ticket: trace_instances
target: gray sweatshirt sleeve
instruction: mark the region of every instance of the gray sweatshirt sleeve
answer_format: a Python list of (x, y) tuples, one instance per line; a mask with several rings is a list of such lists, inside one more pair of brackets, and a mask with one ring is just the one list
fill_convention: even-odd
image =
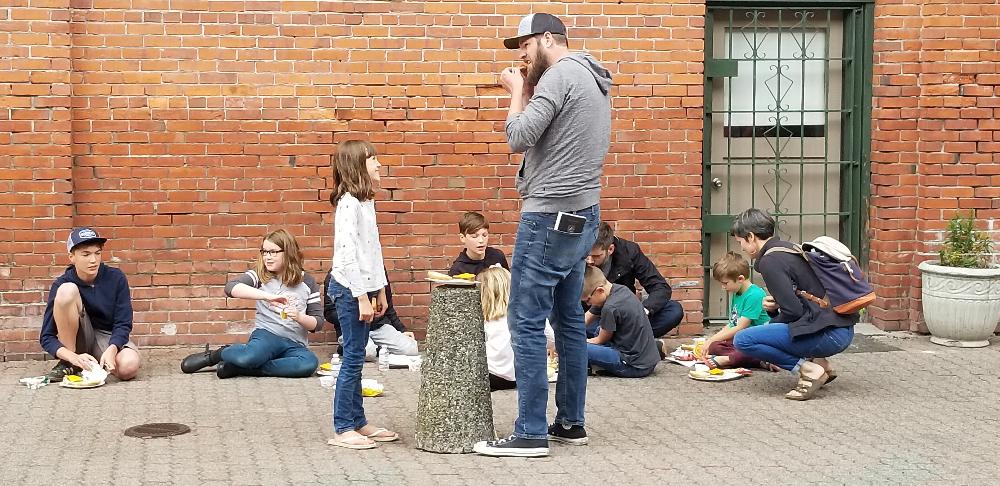
[(233, 298), (232, 291), (236, 286), (238, 284), (242, 283), (254, 288), (260, 288), (260, 282), (255, 271), (253, 270), (248, 270), (235, 279), (227, 283), (225, 287), (225, 293), (227, 297)]
[(323, 314), (323, 309), (320, 297), (320, 288), (315, 279), (310, 274), (306, 273), (303, 277), (303, 281), (309, 289), (309, 296), (306, 303), (306, 314), (316, 319), (317, 326), (309, 332), (318, 332), (323, 328), (325, 321)]
[(508, 117), (505, 124), (505, 129), (508, 143), (512, 151), (516, 153), (521, 153), (534, 146), (551, 124), (557, 113), (562, 109), (569, 86), (569, 80), (562, 77), (560, 72), (553, 70), (542, 77), (527, 105), (521, 113), (514, 114)]

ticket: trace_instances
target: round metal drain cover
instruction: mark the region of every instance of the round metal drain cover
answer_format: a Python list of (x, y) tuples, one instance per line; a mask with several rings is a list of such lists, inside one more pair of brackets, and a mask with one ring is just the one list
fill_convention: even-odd
[(191, 429), (187, 425), (175, 423), (150, 423), (131, 427), (125, 430), (125, 436), (140, 438), (156, 438), (173, 436), (188, 433)]

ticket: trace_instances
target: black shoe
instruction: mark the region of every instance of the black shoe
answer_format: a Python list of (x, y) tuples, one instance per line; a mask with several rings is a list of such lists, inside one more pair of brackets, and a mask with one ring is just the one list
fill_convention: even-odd
[(235, 377), (240, 375), (239, 371), (234, 365), (228, 364), (224, 362), (219, 362), (216, 371), (217, 377), (220, 379), (225, 379)]
[(579, 425), (574, 425), (567, 427), (561, 424), (553, 424), (548, 429), (548, 440), (573, 445), (586, 445), (588, 442), (588, 437), (584, 427)]
[(473, 451), (482, 455), (498, 457), (543, 457), (548, 456), (549, 451), (547, 439), (531, 439), (519, 438), (512, 435), (510, 437), (501, 439), (494, 441), (484, 441), (476, 443), (473, 448)]
[(660, 358), (661, 361), (665, 359), (669, 353), (667, 353), (666, 342), (662, 339), (655, 339), (655, 341)]
[(194, 373), (206, 367), (218, 364), (221, 360), (221, 352), (227, 345), (213, 351), (209, 351), (209, 345), (206, 344), (205, 351), (189, 355), (181, 361), (181, 372), (188, 373)]
[(60, 359), (55, 366), (45, 375), (48, 378), (49, 382), (53, 384), (61, 382), (66, 375), (78, 375), (82, 373), (82, 369), (74, 366), (67, 362)]

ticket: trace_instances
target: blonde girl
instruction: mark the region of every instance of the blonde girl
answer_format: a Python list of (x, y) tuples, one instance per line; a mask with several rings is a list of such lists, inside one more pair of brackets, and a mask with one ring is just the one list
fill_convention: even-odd
[[(480, 282), (481, 298), (486, 338), (486, 349), (491, 391), (512, 389), (516, 388), (514, 368), (514, 359), (507, 319), (507, 311), (510, 293), (511, 273), (497, 264), (484, 270), (477, 275), (476, 280)], [(553, 333), (551, 327), (546, 323), (545, 333), (548, 340), (552, 341)]]

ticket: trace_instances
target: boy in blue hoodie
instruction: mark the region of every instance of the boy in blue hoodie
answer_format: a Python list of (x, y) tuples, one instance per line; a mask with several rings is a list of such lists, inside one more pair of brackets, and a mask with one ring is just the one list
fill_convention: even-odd
[(102, 249), (107, 239), (100, 237), (91, 227), (73, 228), (67, 240), (70, 264), (63, 275), (57, 278), (50, 289), (40, 335), (40, 343), (44, 350), (60, 360), (47, 375), (52, 382), (60, 382), (65, 375), (78, 374), (84, 369), (100, 366), (121, 380), (129, 380), (135, 377), (140, 367), (140, 358), (135, 345), (129, 339), (133, 324), (133, 313), (128, 282), (122, 270), (102, 264)]

